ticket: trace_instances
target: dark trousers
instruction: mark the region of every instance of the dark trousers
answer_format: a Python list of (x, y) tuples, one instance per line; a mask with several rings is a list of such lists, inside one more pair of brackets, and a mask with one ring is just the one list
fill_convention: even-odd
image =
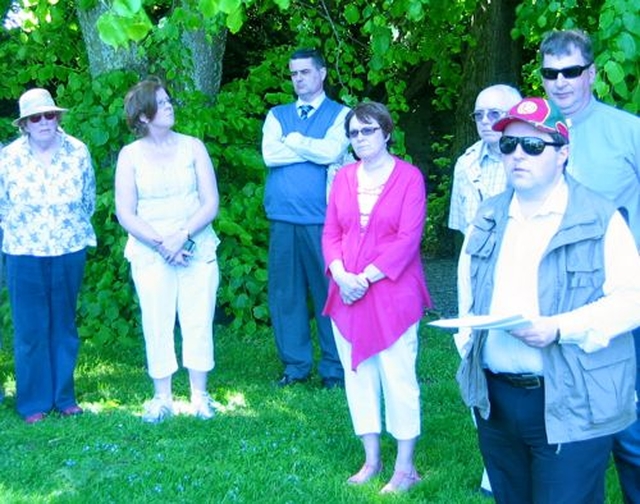
[(484, 420), (476, 413), (480, 447), (488, 473), (495, 499), (498, 504), (600, 504), (604, 502), (605, 475), (612, 445), (612, 436), (605, 436), (583, 441), (554, 445), (548, 445), (544, 420), (544, 387), (533, 389), (518, 388), (488, 375), (489, 397), (492, 411), (488, 420)]
[(14, 326), (14, 348), (18, 413), (24, 417), (37, 413), (47, 412), (53, 409), (62, 410), (76, 404), (73, 376), (79, 348), (79, 339), (75, 321), (77, 300), (82, 281), (86, 256), (85, 250), (53, 257), (6, 255), (7, 282)]
[(613, 454), (623, 496), (625, 504), (640, 504), (640, 328), (633, 332), (636, 356), (637, 374), (636, 378), (637, 410), (637, 421), (623, 431), (617, 433), (614, 437)]
[(327, 296), (328, 280), (325, 274), (321, 245), (322, 225), (299, 225), (271, 220), (268, 262), (268, 301), (278, 354), (285, 367), (285, 373), (294, 378), (306, 378), (311, 371), (313, 362), (313, 351), (310, 328), (310, 316), (308, 306), (308, 295), (310, 294), (314, 312), (322, 355), (317, 369), (323, 378), (343, 378), (343, 372), (337, 352), (329, 318), (322, 315)]

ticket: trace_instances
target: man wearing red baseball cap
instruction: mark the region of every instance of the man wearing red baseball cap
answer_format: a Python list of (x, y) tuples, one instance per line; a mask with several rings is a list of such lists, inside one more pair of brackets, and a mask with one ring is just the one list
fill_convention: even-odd
[(503, 134), (499, 142), (510, 190), (483, 202), (463, 245), (459, 263), (459, 295), (468, 300), (469, 315), (523, 315), (530, 323), (516, 328), (507, 326), (488, 330), (474, 330), (457, 376), (465, 404), (475, 409), (480, 447), (497, 503), (574, 504), (604, 502), (604, 481), (614, 434), (635, 421), (634, 384), (635, 358), (630, 330), (640, 324), (640, 263), (633, 236), (614, 204), (581, 185), (564, 172), (569, 155), (569, 132), (562, 113), (550, 102), (541, 98), (524, 98), (493, 126)]

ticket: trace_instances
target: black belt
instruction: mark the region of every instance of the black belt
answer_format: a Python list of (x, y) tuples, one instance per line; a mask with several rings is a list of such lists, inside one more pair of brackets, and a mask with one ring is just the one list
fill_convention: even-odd
[(488, 370), (485, 370), (488, 377), (507, 383), (516, 388), (535, 389), (542, 387), (544, 382), (542, 376), (537, 375), (530, 373), (495, 373)]

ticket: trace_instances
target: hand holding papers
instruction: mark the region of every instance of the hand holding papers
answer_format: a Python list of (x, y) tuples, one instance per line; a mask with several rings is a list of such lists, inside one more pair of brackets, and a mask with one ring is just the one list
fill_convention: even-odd
[(462, 359), (469, 351), (471, 339), (471, 332), (473, 329), (482, 330), (488, 330), (492, 329), (508, 331), (530, 327), (532, 322), (521, 315), (506, 316), (486, 315), (480, 316), (470, 316), (458, 318), (446, 319), (441, 319), (429, 322), (428, 325), (445, 329), (460, 329), (454, 336), (454, 343)]

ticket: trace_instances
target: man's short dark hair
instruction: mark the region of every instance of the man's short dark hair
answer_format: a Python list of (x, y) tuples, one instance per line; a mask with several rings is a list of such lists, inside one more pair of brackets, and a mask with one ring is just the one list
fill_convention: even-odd
[(309, 48), (303, 48), (295, 51), (292, 55), (290, 59), (292, 60), (299, 59), (312, 59), (315, 67), (318, 69), (322, 68), (326, 68), (326, 64), (323, 55), (318, 50)]
[[(569, 140), (564, 136), (559, 133), (553, 132), (548, 134), (551, 136), (553, 142), (558, 143), (563, 145), (567, 145), (569, 144)], [(556, 148), (559, 149), (559, 147)]]
[(574, 48), (580, 51), (586, 63), (592, 63), (594, 60), (594, 56), (591, 39), (583, 30), (565, 30), (559, 31), (555, 30), (546, 34), (540, 46), (540, 52), (541, 56), (547, 55), (560, 56), (570, 54)]

